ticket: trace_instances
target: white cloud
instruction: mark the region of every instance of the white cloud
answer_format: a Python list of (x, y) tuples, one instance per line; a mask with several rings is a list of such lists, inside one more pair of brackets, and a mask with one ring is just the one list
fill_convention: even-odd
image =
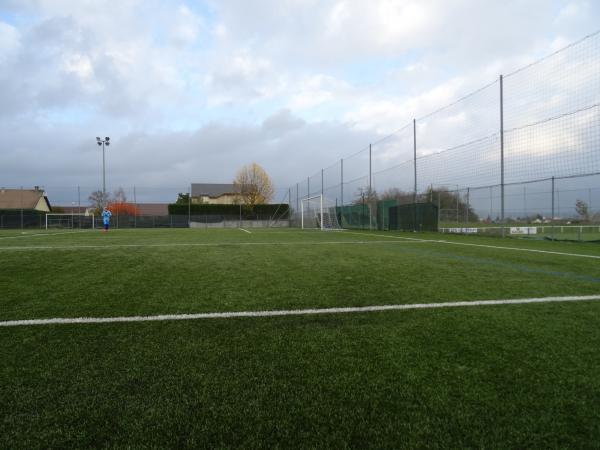
[(5, 61), (12, 56), (17, 52), (20, 46), (20, 38), (19, 31), (15, 27), (8, 24), (0, 21), (0, 62)]
[[(345, 0), (208, 0), (204, 2), (119, 1), (14, 0), (0, 6), (24, 21), (0, 22), (0, 127), (11, 142), (11, 173), (40, 185), (39, 176), (49, 180), (94, 173), (79, 152), (97, 132), (110, 133), (121, 147), (113, 162), (114, 175), (157, 184), (182, 180), (228, 181), (240, 162), (257, 160), (274, 172), (279, 183), (293, 182), (393, 131), (513, 69), (555, 50), (597, 26), (600, 10), (598, 2), (558, 0), (550, 4), (545, 0), (489, 2), (474, 0), (373, 0), (369, 2)], [(435, 152), (496, 129), (495, 87), (463, 108), (452, 108), (419, 125), (428, 133), (420, 139), (419, 154)], [(551, 73), (535, 86), (544, 96), (528, 109), (515, 102), (513, 114), (527, 121), (594, 98), (577, 96), (594, 78), (596, 66), (570, 68), (570, 72)], [(405, 159), (404, 140), (386, 143), (377, 155), (383, 166)], [(43, 152), (48, 132), (61, 134), (61, 146), (50, 153)], [(509, 94), (524, 101), (529, 97), (512, 90)], [(30, 159), (40, 163), (39, 171), (31, 168)]]

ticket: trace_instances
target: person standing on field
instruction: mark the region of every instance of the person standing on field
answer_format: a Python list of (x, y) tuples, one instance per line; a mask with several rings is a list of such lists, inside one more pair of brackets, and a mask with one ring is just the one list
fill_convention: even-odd
[(104, 207), (102, 214), (104, 228), (104, 232), (108, 232), (110, 224), (110, 220), (112, 215), (111, 211), (106, 207)]

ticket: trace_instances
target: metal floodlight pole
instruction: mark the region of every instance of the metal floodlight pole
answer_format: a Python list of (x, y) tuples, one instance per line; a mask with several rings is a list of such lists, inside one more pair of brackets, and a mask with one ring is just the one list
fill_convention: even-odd
[(110, 146), (110, 137), (106, 137), (102, 140), (100, 137), (96, 137), (96, 141), (99, 146), (102, 146), (102, 171), (103, 187), (102, 191), (103, 195), (102, 199), (103, 203), (103, 206), (105, 206), (106, 198), (106, 184), (105, 179), (106, 181), (105, 172), (105, 146)]
[(103, 141), (102, 146), (103, 165), (103, 200), (106, 195), (106, 191), (105, 174), (105, 144)]

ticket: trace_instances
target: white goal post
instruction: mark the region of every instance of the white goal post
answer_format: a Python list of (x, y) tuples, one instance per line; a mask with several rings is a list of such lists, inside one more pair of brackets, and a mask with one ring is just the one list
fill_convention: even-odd
[(47, 213), (45, 217), (45, 229), (58, 228), (68, 229), (81, 228), (88, 228), (95, 229), (95, 224), (94, 215), (86, 213)]
[(327, 207), (324, 203), (323, 195), (318, 195), (301, 199), (301, 225), (302, 229), (306, 229), (335, 230), (341, 230), (337, 216), (337, 208), (331, 207)]

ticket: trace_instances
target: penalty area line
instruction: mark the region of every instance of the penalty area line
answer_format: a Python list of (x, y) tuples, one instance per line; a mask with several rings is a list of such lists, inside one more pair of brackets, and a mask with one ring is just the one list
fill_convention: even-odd
[(571, 296), (515, 299), (449, 302), (435, 303), (379, 305), (356, 307), (319, 308), (311, 309), (251, 311), (199, 313), (193, 314), (171, 314), (148, 316), (91, 317), (18, 320), (0, 321), (0, 327), (11, 327), (41, 325), (68, 324), (89, 324), (135, 322), (170, 321), (235, 318), (293, 316), (328, 314), (339, 314), (377, 312), (395, 310), (406, 310), (486, 306), (529, 304), (569, 302), (594, 301), (600, 300), (600, 295), (589, 295), (587, 296)]
[(240, 228), (238, 229), (246, 233), (251, 234), (252, 234), (251, 232), (243, 228)]

